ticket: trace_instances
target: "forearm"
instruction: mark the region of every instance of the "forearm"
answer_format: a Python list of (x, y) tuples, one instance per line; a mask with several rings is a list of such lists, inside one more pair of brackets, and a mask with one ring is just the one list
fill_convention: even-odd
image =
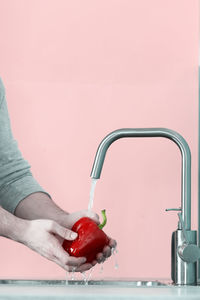
[(85, 210), (81, 210), (77, 212), (71, 213), (70, 214), (63, 210), (58, 206), (55, 203), (47, 194), (41, 192), (37, 192), (32, 194), (20, 201), (15, 210), (14, 214), (18, 217), (24, 219), (30, 220), (41, 219), (47, 219), (52, 220), (58, 223), (62, 226), (66, 228), (71, 229), (74, 223), (81, 218), (86, 216), (91, 218), (99, 224), (99, 218), (97, 214), (91, 211)]
[(29, 221), (21, 219), (17, 217), (0, 207), (0, 221), (1, 219), (0, 226), (0, 236), (3, 236), (19, 242), (23, 242), (23, 237), (27, 228), (28, 228)]
[(39, 184), (35, 179), (32, 174), (30, 170), (31, 166), (27, 160), (25, 160), (12, 133), (7, 103), (5, 95), (5, 89), (0, 78), (0, 142), (1, 140), (0, 147), (0, 203), (1, 207), (13, 214), (15, 210), (17, 205), (24, 199), (33, 193), (40, 192), (47, 193)]
[(18, 217), (24, 219), (32, 220), (37, 219), (48, 219), (53, 220), (60, 223), (60, 224), (65, 223), (66, 223), (66, 217), (68, 213), (64, 211), (58, 206), (55, 203), (47, 194), (41, 192), (37, 192), (32, 194), (20, 201), (15, 210), (14, 214)]

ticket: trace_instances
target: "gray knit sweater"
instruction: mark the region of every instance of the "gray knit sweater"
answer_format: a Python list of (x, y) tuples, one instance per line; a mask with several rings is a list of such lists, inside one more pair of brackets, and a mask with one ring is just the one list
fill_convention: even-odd
[(1, 78), (0, 80), (0, 206), (1, 206), (8, 211), (14, 214), (15, 209), (19, 202), (26, 197), (31, 194), (35, 192), (45, 192), (51, 199), (51, 197), (38, 183), (34, 178), (30, 170), (31, 166), (23, 157), (18, 147), (17, 141), (13, 138), (8, 110), (5, 95), (5, 89), (3, 85)]

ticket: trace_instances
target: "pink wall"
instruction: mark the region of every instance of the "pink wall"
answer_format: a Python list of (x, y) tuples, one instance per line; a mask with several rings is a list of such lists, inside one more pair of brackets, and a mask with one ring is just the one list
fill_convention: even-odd
[[(1, 17), (0, 22), (0, 74), (6, 86), (9, 111), (14, 135), (25, 158), (30, 162), (34, 176), (60, 206), (68, 211), (74, 211), (87, 208), (90, 188), (90, 172), (97, 147), (102, 138), (112, 130), (124, 127), (166, 127), (176, 130), (186, 138), (192, 150), (192, 208), (193, 226), (196, 227), (197, 211), (197, 164), (198, 86), (197, 70), (198, 64), (198, 0), (94, 0), (76, 1), (60, 0), (0, 0)], [(179, 149), (167, 139), (155, 139), (121, 140), (112, 145), (107, 155), (101, 178), (96, 187), (95, 209), (98, 213), (103, 208), (107, 208), (108, 222), (106, 231), (118, 241), (118, 256), (119, 270), (115, 272), (112, 258), (104, 264), (104, 275), (99, 275), (99, 268), (96, 268), (96, 276), (129, 277), (170, 277), (170, 241), (172, 231), (176, 229), (177, 218), (175, 213), (165, 213), (165, 207), (180, 207), (180, 174), (181, 162)], [(49, 278), (65, 278), (65, 272), (55, 264), (46, 260), (22, 245), (1, 237), (0, 244), (0, 277)]]

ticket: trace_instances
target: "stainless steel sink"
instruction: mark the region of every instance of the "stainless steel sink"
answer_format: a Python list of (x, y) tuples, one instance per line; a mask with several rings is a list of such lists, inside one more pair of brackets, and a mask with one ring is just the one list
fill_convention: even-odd
[(64, 286), (69, 285), (67, 286), (80, 285), (84, 285), (103, 286), (107, 286), (128, 287), (152, 287), (167, 286), (171, 286), (173, 285), (169, 282), (163, 282), (155, 280), (156, 281), (146, 280), (88, 280), (90, 281), (86, 282), (83, 280), (67, 280), (69, 281), (63, 280), (23, 280), (7, 279), (4, 279), (0, 280), (0, 285), (7, 285), (28, 286)]

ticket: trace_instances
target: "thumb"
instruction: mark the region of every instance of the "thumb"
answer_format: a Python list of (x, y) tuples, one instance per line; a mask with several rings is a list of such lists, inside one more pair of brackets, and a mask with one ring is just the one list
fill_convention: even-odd
[(55, 233), (63, 238), (67, 240), (72, 240), (76, 239), (78, 235), (77, 233), (66, 228), (62, 226), (55, 222), (54, 221), (54, 225), (51, 231), (54, 233)]

